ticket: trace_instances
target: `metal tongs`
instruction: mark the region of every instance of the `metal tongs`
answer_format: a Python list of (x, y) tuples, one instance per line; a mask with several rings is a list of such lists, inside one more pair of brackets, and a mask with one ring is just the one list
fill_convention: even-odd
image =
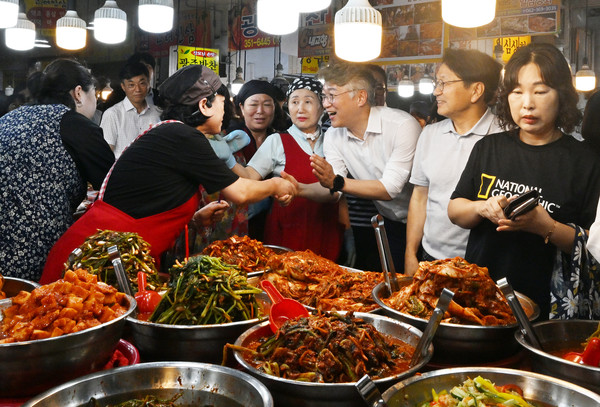
[(359, 393), (367, 404), (368, 406), (373, 407), (388, 407), (387, 403), (383, 399), (382, 395), (379, 390), (371, 379), (369, 375), (367, 374), (357, 381), (355, 385)]
[(421, 359), (427, 355), (428, 348), (431, 343), (439, 325), (453, 298), (454, 294), (451, 290), (444, 288), (439, 298), (435, 308), (423, 333), (414, 351), (409, 367), (411, 368), (418, 364)]
[(123, 266), (120, 254), (117, 245), (112, 246), (108, 247), (108, 252), (109, 258), (113, 265), (119, 286), (124, 293), (130, 296), (133, 296), (133, 294), (126, 274)]
[(384, 272), (385, 280), (386, 285), (390, 294), (399, 290), (399, 287), (394, 264), (391, 254), (386, 232), (384, 226), (384, 219), (379, 213), (371, 218), (371, 223), (374, 228), (379, 251), (382, 268)]
[(506, 298), (511, 309), (516, 318), (523, 336), (527, 339), (532, 346), (538, 348), (539, 350), (543, 350), (542, 346), (530, 322), (521, 305), (521, 304), (506, 277), (497, 281), (498, 286)]

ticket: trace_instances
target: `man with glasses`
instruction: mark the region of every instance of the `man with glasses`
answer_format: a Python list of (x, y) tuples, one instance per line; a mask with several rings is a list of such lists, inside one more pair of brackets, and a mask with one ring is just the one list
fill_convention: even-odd
[(329, 115), (332, 127), (328, 129), (324, 137), (324, 148), (325, 158), (311, 155), (311, 165), (322, 186), (330, 189), (332, 193), (339, 191), (360, 197), (374, 200), (378, 211), (385, 218), (385, 226), (395, 266), (399, 270), (403, 269), (406, 237), (406, 220), (410, 195), (410, 189), (408, 181), (414, 153), (421, 128), (417, 121), (409, 114), (400, 110), (375, 105), (375, 90), (377, 83), (368, 69), (361, 65), (342, 62), (338, 62), (319, 71), (325, 82), (323, 89), (323, 106)]
[(105, 111), (102, 117), (100, 125), (104, 132), (104, 137), (114, 153), (117, 160), (125, 148), (142, 133), (152, 125), (160, 121), (160, 110), (153, 104), (149, 104), (146, 98), (150, 87), (148, 68), (142, 62), (132, 62), (125, 65), (120, 72), (121, 87), (125, 94), (125, 98)]
[(495, 116), (489, 107), (494, 101), (502, 66), (491, 57), (479, 51), (469, 50), (446, 49), (440, 66), (437, 71), (434, 93), (436, 99), (438, 115), (446, 116), (445, 120), (425, 126), (417, 145), (410, 181), (414, 186), (408, 213), (407, 236), (405, 259), (405, 274), (413, 275), (417, 270), (419, 261), (449, 258), (459, 256), (464, 258), (469, 231), (452, 224), (447, 215), (447, 209), (450, 197), (465, 166), (473, 145), (484, 136), (502, 131)]

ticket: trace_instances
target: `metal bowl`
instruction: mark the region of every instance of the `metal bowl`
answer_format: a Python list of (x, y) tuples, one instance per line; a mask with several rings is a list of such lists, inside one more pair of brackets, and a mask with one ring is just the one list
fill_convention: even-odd
[[(34, 395), (72, 379), (100, 369), (108, 362), (119, 341), (125, 325), (125, 319), (135, 310), (136, 302), (132, 297), (126, 296), (130, 308), (125, 314), (111, 321), (78, 332), (52, 338), (5, 344), (0, 345), (0, 398), (19, 397)], [(6, 304), (2, 307), (10, 306)]]
[(443, 390), (449, 391), (453, 387), (460, 384), (465, 380), (479, 375), (490, 380), (497, 385), (515, 384), (522, 388), (526, 399), (530, 401), (545, 402), (544, 406), (598, 406), (600, 395), (568, 382), (554, 378), (531, 372), (504, 368), (464, 367), (438, 370), (425, 373), (419, 376), (414, 376), (394, 385), (383, 393), (383, 398), (387, 403), (389, 407), (412, 407), (417, 406), (421, 403), (432, 400), (432, 389), (439, 393)]
[(6, 294), (7, 298), (13, 297), (17, 295), (21, 291), (25, 291), (30, 292), (34, 289), (41, 286), (37, 283), (32, 281), (14, 277), (4, 277), (4, 284), (1, 290)]
[(189, 361), (221, 364), (223, 357), (223, 349), (226, 344), (234, 341), (239, 335), (266, 318), (220, 324), (206, 325), (170, 325), (154, 323), (140, 320), (133, 316), (127, 317), (128, 330), (133, 342), (138, 349), (144, 361)]
[(187, 362), (156, 362), (135, 365), (92, 374), (74, 380), (52, 389), (26, 402), (23, 407), (59, 406), (64, 407), (86, 406), (92, 397), (100, 401), (100, 405), (115, 404), (135, 398), (140, 398), (150, 395), (168, 399), (181, 392), (182, 396), (176, 403), (188, 406), (216, 405), (224, 407), (273, 407), (273, 400), (265, 386), (250, 375), (227, 367), (207, 364)]
[[(264, 383), (271, 392), (278, 406), (294, 407), (298, 406), (307, 407), (362, 407), (364, 403), (353, 382), (349, 383), (309, 383), (285, 379), (263, 373), (248, 363), (238, 351), (234, 351), (235, 358), (248, 372)], [(400, 339), (409, 344), (416, 346), (423, 332), (410, 325), (376, 314), (355, 312), (354, 315), (372, 324), (378, 331)], [(413, 375), (429, 361), (433, 352), (433, 347), (431, 344), (428, 349), (428, 355), (415, 366), (403, 373), (374, 381), (378, 388), (382, 391), (402, 379)], [(236, 340), (235, 345), (244, 346), (250, 341), (258, 337), (267, 337), (273, 334), (267, 321), (249, 329)]]
[(598, 321), (586, 320), (553, 320), (534, 324), (533, 326), (539, 340), (545, 352), (531, 346), (520, 331), (515, 331), (515, 337), (518, 343), (527, 350), (534, 371), (566, 380), (600, 393), (600, 367), (596, 367), (574, 363), (551, 354), (547, 352), (578, 348), (598, 327)]
[[(498, 326), (465, 325), (446, 323), (440, 323), (433, 340), (436, 351), (433, 357), (433, 362), (443, 364), (451, 364), (466, 365), (499, 361), (515, 355), (520, 349), (514, 338), (514, 333), (517, 329), (517, 324)], [(388, 297), (388, 291), (385, 283), (380, 283), (374, 289), (372, 294), (374, 299), (381, 307), (384, 314), (424, 330), (428, 320), (403, 313), (386, 305), (381, 299)], [(539, 307), (531, 299), (517, 292), (516, 294), (530, 320), (535, 320), (539, 315)]]

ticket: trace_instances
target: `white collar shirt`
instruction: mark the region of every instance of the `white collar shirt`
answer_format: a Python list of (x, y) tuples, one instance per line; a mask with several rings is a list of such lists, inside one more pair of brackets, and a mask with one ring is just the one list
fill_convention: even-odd
[(350, 173), (356, 180), (378, 180), (382, 183), (392, 200), (388, 201), (376, 200), (374, 202), (380, 214), (393, 220), (405, 222), (412, 188), (408, 182), (416, 146), (421, 130), (420, 124), (408, 113), (398, 109), (379, 107), (371, 107), (365, 134), (362, 140), (354, 135), (346, 128), (341, 128), (330, 127), (324, 135), (324, 149), (325, 157), (332, 166), (335, 174), (346, 176)]
[(138, 135), (147, 130), (152, 125), (160, 122), (160, 112), (154, 104), (148, 104), (142, 112), (138, 113), (136, 109), (126, 96), (125, 99), (106, 110), (103, 115), (100, 125), (103, 130), (105, 139), (115, 153), (115, 159), (118, 159), (124, 149), (136, 139)]

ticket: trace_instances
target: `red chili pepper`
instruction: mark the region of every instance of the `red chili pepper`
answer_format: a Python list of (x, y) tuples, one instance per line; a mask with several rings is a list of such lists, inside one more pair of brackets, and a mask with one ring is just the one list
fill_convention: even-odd
[(137, 276), (138, 278), (138, 291), (134, 297), (137, 303), (138, 311), (141, 313), (152, 313), (159, 303), (162, 298), (157, 292), (153, 291), (149, 291), (145, 290), (146, 284), (146, 274), (140, 271)]
[(582, 353), (574, 352), (569, 352), (563, 356), (564, 357), (562, 358), (575, 363), (579, 363), (582, 364)]
[(593, 366), (598, 367), (600, 366), (600, 338), (596, 337), (592, 337), (589, 341), (582, 355), (582, 363)]

